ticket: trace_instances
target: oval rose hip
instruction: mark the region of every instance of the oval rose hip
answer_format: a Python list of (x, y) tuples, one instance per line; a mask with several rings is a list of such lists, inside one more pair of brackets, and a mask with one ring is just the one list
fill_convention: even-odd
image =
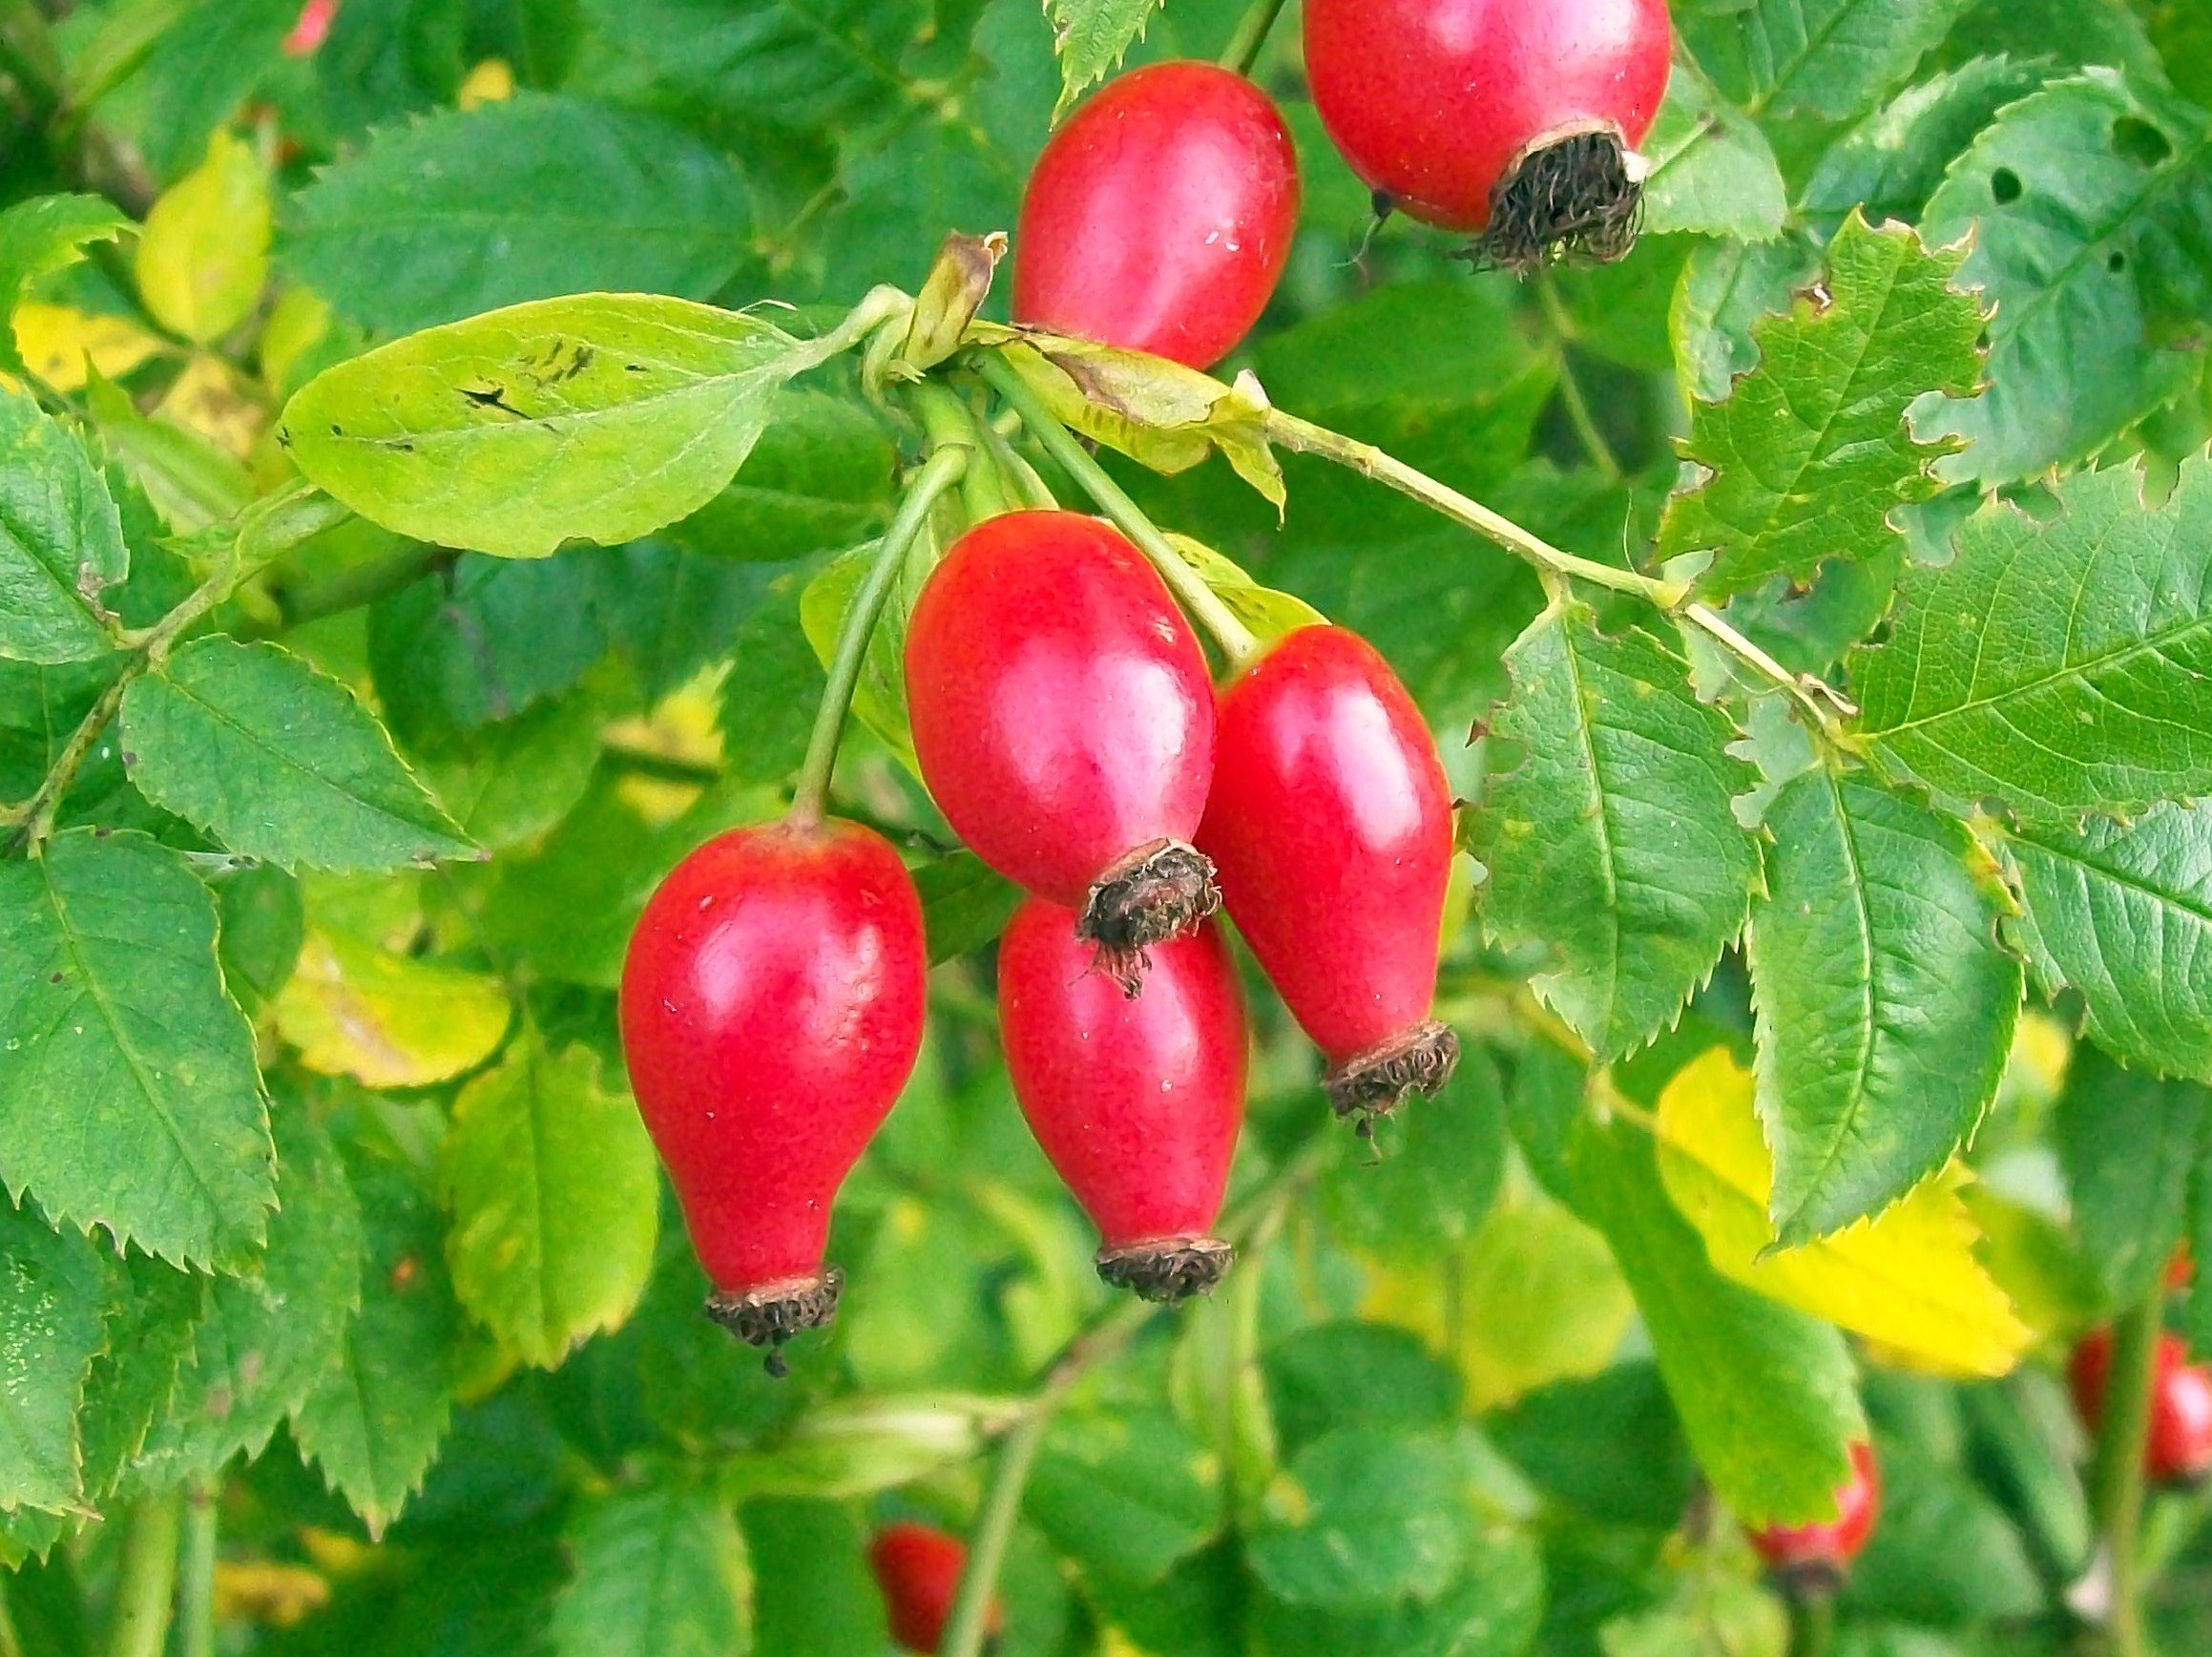
[[(939, 1649), (966, 1565), (967, 1548), (960, 1539), (935, 1527), (912, 1521), (897, 1521), (884, 1527), (869, 1543), (868, 1561), (884, 1598), (888, 1628), (894, 1644), (910, 1652), (932, 1655)], [(1002, 1609), (994, 1597), (986, 1619), (987, 1637), (996, 1637), (1003, 1622)]]
[(1346, 628), (1316, 625), (1285, 634), (1221, 692), (1213, 789), (1198, 843), (1214, 863), (1228, 912), (1292, 1013), (1329, 1061), (1329, 1095), (1338, 1113), (1365, 1125), (1411, 1092), (1432, 1092), (1447, 1080), (1459, 1056), (1456, 1037), (1429, 1017), (1453, 842), (1450, 790), (1429, 732), (1410, 698), (1376, 650)]
[(1212, 924), (1157, 947), (1140, 994), (1133, 999), (1093, 970), (1070, 911), (1033, 897), (1016, 912), (999, 946), (999, 999), (1003, 1042), (1013, 1089), (1038, 1143), (1101, 1232), (1100, 1275), (1147, 1298), (1172, 1302), (1217, 1283), (1234, 1259), (1229, 1245), (1212, 1236), (1242, 1122), (1247, 1042), (1242, 998), (1226, 945)]
[(1248, 79), (1211, 63), (1178, 61), (1139, 69), (1107, 84), (1053, 135), (1034, 166), (1024, 199), (1016, 240), (1012, 314), (1018, 322), (1206, 368), (1233, 348), (1264, 311), (1288, 255), (1298, 218), (1300, 192), (1293, 143), (1271, 99)]
[(1642, 162), (1634, 154), (1657, 112), (1670, 73), (1670, 31), (1663, 0), (1306, 0), (1304, 15), (1305, 57), (1314, 103), (1331, 138), (1379, 199), (1433, 224), (1483, 233), (1475, 249), (1485, 261), (1525, 272), (1566, 251), (1602, 261), (1622, 258), (1633, 244), (1640, 204)]
[(913, 1069), (923, 1031), (927, 961), (919, 899), (897, 852), (878, 834), (834, 819), (813, 828), (782, 823), (730, 831), (694, 850), (652, 895), (631, 942), (620, 985), (620, 1021), (631, 1081), (643, 1119), (673, 1179), (695, 1248), (715, 1288), (707, 1311), (744, 1340), (772, 1349), (833, 1316), (842, 1275), (822, 1266), (833, 1197)]
[(915, 747), (929, 789), (960, 837), (986, 862), (1017, 884), (1079, 912), (1082, 937), (1099, 948), (1102, 967), (1131, 986), (1146, 950), (1190, 926), (1218, 903), (1210, 870), (1189, 843), (1202, 813), (1212, 767), (1215, 712), (1206, 665), (1198, 641), (1161, 579), (1134, 546), (1107, 524), (1068, 512), (1025, 512), (992, 518), (967, 533), (930, 577), (911, 615), (904, 664)]
[(1832, 1592), (1868, 1542), (1879, 1515), (1882, 1489), (1879, 1470), (1871, 1445), (1862, 1441), (1850, 1446), (1850, 1473), (1834, 1493), (1838, 1511), (1834, 1519), (1797, 1525), (1772, 1525), (1749, 1533), (1754, 1547), (1773, 1571), (1799, 1593)]

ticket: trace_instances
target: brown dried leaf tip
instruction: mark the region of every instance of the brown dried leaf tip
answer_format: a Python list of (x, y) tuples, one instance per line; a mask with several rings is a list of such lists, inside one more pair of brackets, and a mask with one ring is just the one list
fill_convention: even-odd
[(1332, 1107), (1339, 1117), (1352, 1122), (1365, 1138), (1376, 1118), (1390, 1115), (1409, 1095), (1433, 1096), (1448, 1082), (1459, 1060), (1461, 1050), (1456, 1033), (1441, 1022), (1428, 1021), (1346, 1061), (1328, 1075), (1325, 1083)]
[(1224, 1277), (1236, 1259), (1233, 1247), (1220, 1238), (1204, 1237), (1170, 1239), (1118, 1248), (1104, 1248), (1096, 1256), (1098, 1274), (1108, 1284), (1131, 1290), (1146, 1301), (1174, 1306), (1193, 1294), (1208, 1292)]
[(1523, 278), (1555, 262), (1571, 262), (1611, 263), (1625, 258), (1637, 242), (1641, 223), (1644, 168), (1642, 158), (1628, 152), (1617, 131), (1603, 129), (1538, 139), (1492, 188), (1489, 224), (1464, 253), (1477, 268), (1502, 268)]
[(780, 1349), (800, 1332), (827, 1326), (834, 1319), (845, 1278), (842, 1269), (832, 1266), (817, 1276), (784, 1280), (741, 1293), (717, 1291), (704, 1303), (707, 1315), (739, 1338), (754, 1346), (767, 1349), (765, 1367), (770, 1374), (780, 1378), (788, 1372)]
[(1185, 842), (1162, 838), (1138, 848), (1113, 865), (1094, 884), (1075, 929), (1077, 936), (1095, 947), (1094, 967), (1115, 979), (1132, 1000), (1138, 995), (1149, 949), (1191, 930), (1221, 906), (1213, 862)]

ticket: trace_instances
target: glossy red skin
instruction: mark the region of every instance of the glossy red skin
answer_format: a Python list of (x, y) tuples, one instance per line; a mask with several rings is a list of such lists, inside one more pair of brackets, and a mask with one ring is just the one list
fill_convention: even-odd
[(633, 1089), (645, 1122), (675, 1183), (698, 1255), (717, 1289), (737, 1293), (815, 1274), (822, 1265), (833, 1196), (913, 1069), (924, 1027), (927, 959), (919, 897), (895, 850), (879, 834), (834, 819), (810, 831), (779, 824), (736, 829), (702, 845), (678, 865), (649, 901), (630, 944), (620, 990), (621, 1029)]
[(1094, 969), (1092, 946), (1076, 938), (1071, 911), (1033, 897), (1016, 913), (1001, 940), (998, 970), (1002, 1039), (1014, 1092), (1041, 1147), (1112, 1248), (1207, 1236), (1218, 1215), (1242, 1122), (1248, 1043), (1242, 992), (1222, 934), (1210, 923), (1153, 950), (1140, 996), (1130, 1000), (1112, 977)]
[(1177, 61), (1138, 69), (1109, 83), (1052, 136), (1030, 177), (1016, 236), (1012, 315), (1017, 322), (1207, 368), (1234, 348), (1264, 311), (1287, 259), (1297, 224), (1300, 191), (1293, 142), (1272, 100), (1247, 78), (1210, 63)]
[(1450, 792), (1429, 733), (1409, 694), (1373, 646), (1342, 627), (1311, 626), (1285, 635), (1221, 692), (1212, 796), (1196, 844), (1214, 860), (1225, 907), (1293, 1015), (1332, 1063), (1343, 1063), (1427, 1018), (1434, 990), (1440, 932), (1453, 848)]
[(1362, 179), (1417, 219), (1450, 228), (1478, 231), (1488, 223), (1492, 189), (1534, 139), (1611, 124), (1631, 147), (1642, 140), (1659, 107), (1669, 74), (1670, 29), (1663, 0), (1306, 0), (1304, 15), (1304, 52), (1313, 99), (1329, 136)]
[(1033, 511), (991, 518), (962, 536), (932, 575), (912, 612), (905, 661), (911, 726), (925, 782), (956, 832), (984, 861), (1026, 889), (1079, 910), (1093, 882), (1118, 858), (1159, 838), (1189, 840), (1202, 812), (1212, 767), (1215, 724), (1212, 691), (1201, 648), (1158, 574), (1122, 535), (1098, 520), (1069, 513)]
[[(2187, 1363), (2185, 1344), (2173, 1334), (2161, 1333), (2154, 1360), (2154, 1381), (2144, 1466), (2148, 1477), (2160, 1483), (2190, 1483), (2212, 1474), (2212, 1368)], [(2077, 1412), (2092, 1432), (2099, 1426), (2113, 1348), (2111, 1331), (2099, 1330), (2083, 1338), (2071, 1356), (2069, 1375)]]
[[(898, 1646), (915, 1653), (933, 1654), (938, 1650), (966, 1564), (966, 1545), (957, 1538), (934, 1527), (911, 1521), (898, 1521), (883, 1527), (869, 1546), (869, 1562), (884, 1599), (890, 1634)], [(1002, 1607), (994, 1598), (988, 1614), (986, 1635), (996, 1636), (1002, 1627)]]
[(1800, 1525), (1777, 1525), (1752, 1532), (1750, 1539), (1756, 1550), (1771, 1568), (1781, 1572), (1811, 1567), (1844, 1571), (1863, 1551), (1879, 1516), (1882, 1489), (1880, 1473), (1870, 1444), (1861, 1442), (1851, 1445), (1852, 1475), (1835, 1491), (1838, 1512), (1834, 1520)]

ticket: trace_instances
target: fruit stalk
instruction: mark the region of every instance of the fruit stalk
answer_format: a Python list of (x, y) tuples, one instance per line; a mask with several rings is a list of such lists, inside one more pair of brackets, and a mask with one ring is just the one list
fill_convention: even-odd
[(2117, 1320), (2096, 1450), (2093, 1481), (2095, 1505), (2109, 1574), (2109, 1605), (2105, 1626), (2114, 1657), (2141, 1657), (2145, 1649), (2140, 1606), (2140, 1523), (2145, 1493), (2145, 1465), (2159, 1340), (2162, 1326), (2163, 1290), (2155, 1287), (2142, 1302)]
[(1161, 532), (1048, 409), (1012, 366), (994, 353), (980, 356), (979, 372), (1014, 410), (1042, 447), (1150, 560), (1183, 608), (1206, 632), (1226, 656), (1232, 670), (1257, 651), (1258, 640), (1174, 548)]
[(175, 1491), (142, 1500), (129, 1514), (122, 1540), (122, 1558), (114, 1595), (106, 1657), (160, 1657), (167, 1641), (177, 1565), (181, 1501)]
[(1249, 75), (1272, 28), (1285, 5), (1285, 0), (1253, 0), (1219, 60), (1221, 66), (1238, 73)]
[(1830, 1593), (1805, 1596), (1792, 1603), (1790, 1613), (1791, 1626), (1790, 1657), (1827, 1657), (1832, 1646), (1835, 1622), (1835, 1601)]
[(938, 498), (963, 477), (970, 455), (966, 448), (946, 447), (935, 451), (912, 479), (862, 587), (844, 621), (786, 821), (801, 828), (821, 823), (845, 720), (869, 642), (891, 588)]
[(216, 1657), (215, 1578), (219, 1543), (218, 1485), (213, 1482), (196, 1482), (186, 1491), (179, 1581), (177, 1588), (178, 1647), (181, 1657)]

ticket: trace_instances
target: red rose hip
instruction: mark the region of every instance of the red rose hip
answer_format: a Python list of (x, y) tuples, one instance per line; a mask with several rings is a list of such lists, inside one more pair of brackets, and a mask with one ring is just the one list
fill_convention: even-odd
[[(961, 1540), (934, 1527), (911, 1521), (900, 1521), (885, 1526), (869, 1544), (868, 1561), (885, 1601), (888, 1628), (895, 1645), (920, 1655), (938, 1652), (966, 1565), (967, 1550)], [(996, 1637), (1003, 1621), (1001, 1607), (994, 1598), (987, 1616), (986, 1636)]]
[(1475, 252), (1489, 262), (1525, 272), (1567, 251), (1602, 261), (1621, 258), (1633, 246), (1640, 203), (1642, 162), (1634, 154), (1658, 110), (1670, 73), (1670, 31), (1664, 0), (1306, 0), (1304, 14), (1305, 57), (1314, 103), (1332, 140), (1378, 197), (1432, 224), (1482, 233)]
[(1217, 1283), (1234, 1259), (1228, 1245), (1212, 1236), (1242, 1122), (1247, 1047), (1244, 1009), (1233, 964), (1219, 930), (1210, 924), (1158, 947), (1140, 994), (1132, 1000), (1093, 969), (1070, 911), (1033, 897), (1016, 913), (1001, 941), (998, 973), (1003, 1044), (1014, 1091), (1037, 1142), (1101, 1232), (1100, 1275), (1147, 1298), (1172, 1302)]
[(1234, 347), (1264, 311), (1290, 251), (1301, 194), (1292, 141), (1271, 99), (1247, 78), (1209, 63), (1177, 61), (1142, 68), (1110, 82), (1054, 134), (1037, 160), (1025, 194), (1016, 240), (1012, 313), (1016, 322), (1208, 368)]
[[(2173, 1334), (2160, 1332), (2155, 1357), (2143, 1471), (2155, 1482), (2167, 1485), (2192, 1483), (2212, 1474), (2212, 1368), (2187, 1363), (2185, 1345)], [(2100, 1424), (2114, 1345), (2112, 1332), (2098, 1329), (2076, 1347), (2069, 1363), (2069, 1376), (2077, 1413), (2093, 1433)]]
[(1832, 1591), (1863, 1550), (1879, 1516), (1882, 1485), (1879, 1469), (1870, 1444), (1862, 1441), (1850, 1446), (1850, 1474), (1835, 1492), (1837, 1514), (1832, 1520), (1795, 1525), (1773, 1525), (1750, 1532), (1751, 1543), (1770, 1568), (1800, 1592)]
[(1212, 769), (1215, 718), (1212, 690), (1200, 646), (1159, 577), (1133, 545), (1107, 524), (1068, 512), (1025, 512), (991, 518), (960, 538), (929, 578), (911, 614), (905, 661), (911, 727), (924, 780), (953, 828), (984, 861), (1022, 887), (1079, 912), (1082, 937), (1099, 948), (1101, 965), (1130, 988), (1146, 950), (1192, 925), (1218, 904), (1209, 868), (1189, 843), (1202, 813)]
[(773, 1349), (798, 1332), (833, 1316), (841, 1275), (822, 1266), (833, 1197), (913, 1069), (924, 1027), (926, 956), (920, 904), (910, 878), (889, 843), (864, 828), (832, 819), (813, 828), (780, 824), (736, 829), (701, 846), (679, 864), (649, 900), (630, 945), (620, 987), (620, 1022), (632, 1086), (644, 1121), (673, 1179), (696, 1250), (716, 1289), (707, 1311), (744, 1340)]
[(1221, 694), (1213, 790), (1197, 843), (1214, 862), (1227, 910), (1295, 1017), (1329, 1060), (1329, 1092), (1336, 1111), (1365, 1126), (1410, 1092), (1432, 1092), (1447, 1080), (1459, 1054), (1450, 1028), (1429, 1019), (1453, 843), (1450, 788), (1416, 705), (1377, 651), (1349, 630), (1317, 624), (1285, 635), (1226, 685)]

